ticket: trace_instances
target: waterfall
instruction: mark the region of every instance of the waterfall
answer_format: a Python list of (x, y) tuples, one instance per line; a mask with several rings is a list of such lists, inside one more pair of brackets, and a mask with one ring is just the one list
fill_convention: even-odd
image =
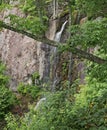
[[(55, 91), (55, 87), (59, 82), (60, 80), (57, 74), (56, 69), (57, 71), (57, 67), (59, 60), (59, 55), (57, 51), (57, 49), (55, 46), (53, 49), (53, 67), (52, 65), (53, 69), (52, 67), (53, 71), (53, 77), (52, 81), (53, 79), (52, 91)], [(54, 38), (54, 41), (59, 42), (60, 42), (61, 37), (63, 32), (65, 28), (65, 24), (66, 25), (68, 21), (66, 20), (62, 25), (62, 26), (60, 30), (60, 31), (57, 32)]]
[(54, 41), (59, 42), (60, 42), (61, 36), (65, 27), (65, 26), (68, 21), (66, 20), (63, 24), (60, 31), (56, 33), (54, 40)]
[(45, 96), (44, 98), (41, 98), (37, 103), (34, 109), (35, 110), (37, 110), (44, 101), (46, 101), (46, 100)]

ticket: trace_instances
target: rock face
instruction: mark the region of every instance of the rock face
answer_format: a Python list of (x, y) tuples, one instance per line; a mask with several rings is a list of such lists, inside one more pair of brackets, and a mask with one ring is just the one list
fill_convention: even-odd
[(35, 41), (27, 37), (20, 34), (18, 34), (8, 30), (4, 30), (0, 35), (0, 53), (2, 61), (6, 64), (10, 75), (11, 75), (12, 79), (11, 85), (12, 89), (14, 85), (15, 88), (17, 84), (17, 82), (25, 81), (23, 82), (29, 82), (29, 79), (32, 73), (37, 72), (39, 73), (41, 78), (43, 78), (45, 73), (45, 76), (48, 76), (48, 72), (45, 72), (47, 66), (48, 69), (48, 60), (46, 60), (46, 58), (48, 59), (48, 56), (46, 56), (49, 50), (49, 48), (43, 44), (37, 41)]
[[(26, 82), (31, 83), (31, 76), (34, 72), (38, 72), (40, 76), (41, 79), (46, 80), (49, 75), (50, 71), (49, 73), (50, 60), (49, 56), (50, 52), (50, 48), (48, 45), (44, 45), (44, 44), (27, 37), (28, 36), (24, 36), (21, 34), (16, 33), (9, 30), (4, 29), (4, 30), (0, 32), (0, 53), (1, 59), (7, 66), (8, 72), (10, 76), (11, 74), (11, 80), (10, 85), (11, 87), (15, 92), (17, 84), (20, 82)], [(1, 12), (0, 19), (2, 19), (9, 14), (16, 14), (21, 16), (25, 16), (16, 8), (11, 9), (13, 10), (8, 10), (2, 13)], [(9, 19), (6, 19), (5, 22), (9, 23)]]
[[(54, 65), (52, 69), (51, 66), (52, 68), (51, 60), (53, 51), (53, 47), (51, 47), (38, 41), (36, 41), (21, 34), (16, 33), (9, 30), (4, 29), (4, 30), (0, 32), (0, 53), (2, 61), (7, 65), (8, 73), (11, 77), (10, 86), (14, 91), (16, 91), (16, 87), (19, 82), (23, 82), (31, 84), (32, 83), (31, 79), (31, 75), (36, 72), (38, 72), (40, 76), (41, 80), (46, 82), (53, 79), (54, 76), (52, 75), (55, 73), (59, 73), (58, 70), (60, 71), (59, 68), (53, 73), (53, 71)], [(49, 25), (49, 29), (46, 34), (47, 38), (51, 39), (49, 40), (54, 40), (56, 32), (57, 32), (58, 24), (59, 21), (57, 20), (50, 20)], [(1, 13), (0, 15), (0, 19), (4, 19), (4, 17), (10, 14), (16, 14), (19, 16), (25, 17), (23, 13), (21, 12), (20, 12), (16, 7), (11, 10), (7, 10)], [(9, 23), (10, 21), (7, 17), (4, 22)], [(61, 36), (61, 41), (63, 41), (67, 38), (63, 35), (64, 40), (63, 40)], [(57, 66), (61, 66), (59, 64), (61, 63), (62, 65), (61, 58)], [(65, 22), (66, 19), (63, 19), (61, 25)]]

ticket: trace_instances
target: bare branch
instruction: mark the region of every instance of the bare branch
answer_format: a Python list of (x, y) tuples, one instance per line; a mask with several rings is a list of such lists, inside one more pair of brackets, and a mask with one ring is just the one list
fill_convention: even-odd
[[(45, 37), (39, 37), (33, 34), (23, 30), (13, 27), (1, 21), (0, 22), (0, 26), (6, 29), (8, 29), (15, 32), (22, 34), (31, 38), (38, 41), (42, 42), (51, 46), (58, 47), (60, 45), (65, 45), (66, 48), (66, 44), (60, 43), (50, 40)], [(73, 47), (71, 47), (67, 49), (67, 51), (72, 52), (72, 53), (77, 55), (78, 57), (83, 58), (84, 58), (91, 61), (99, 64), (103, 64), (107, 62), (107, 60), (103, 59), (100, 58), (94, 55), (84, 51), (80, 49)]]

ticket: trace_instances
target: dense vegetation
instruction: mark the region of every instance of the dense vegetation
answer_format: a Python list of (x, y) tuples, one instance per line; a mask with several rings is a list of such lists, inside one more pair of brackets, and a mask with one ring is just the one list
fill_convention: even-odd
[(9, 77), (5, 75), (6, 69), (5, 65), (3, 65), (0, 61), (0, 125), (1, 129), (3, 124), (4, 124), (4, 118), (5, 116), (13, 106), (14, 104), (15, 106), (16, 100), (15, 96), (9, 88), (8, 84), (9, 82)]
[(2, 119), (5, 115), (15, 102), (15, 98), (14, 94), (11, 93), (13, 92), (8, 89), (8, 84), (9, 80), (8, 76), (5, 75), (5, 70), (6, 72), (5, 67), (0, 61), (0, 119)]
[[(37, 86), (33, 84), (32, 86), (20, 84), (18, 90), (22, 95), (26, 96), (30, 96), (32, 99), (29, 106), (29, 112), (25, 113), (22, 117), (14, 115), (10, 113), (6, 115), (8, 108), (13, 104), (13, 100), (12, 93), (4, 86), (7, 86), (7, 78), (3, 74), (3, 68), (0, 68), (0, 80), (1, 84), (0, 89), (0, 114), (1, 118), (4, 118), (4, 114), (7, 124), (4, 130), (106, 130), (107, 128), (107, 43), (107, 8), (107, 0), (92, 0), (94, 1), (86, 0), (69, 0), (66, 5), (66, 9), (69, 14), (70, 20), (69, 29), (70, 39), (67, 40), (67, 44), (61, 45), (59, 47), (60, 51), (70, 51), (82, 58), (88, 59), (89, 61), (83, 60), (86, 64), (86, 84), (82, 85), (79, 84), (78, 79), (70, 85), (69, 81), (64, 81), (61, 85), (61, 90), (52, 93), (47, 89), (43, 88), (43, 90), (40, 89), (41, 83)], [(42, 1), (34, 0), (20, 0), (21, 4), (17, 6), (26, 14), (26, 19), (18, 16), (13, 15), (9, 15), (11, 21), (9, 25), (5, 24), (2, 20), (0, 23), (2, 29), (2, 27), (12, 30), (16, 32), (21, 33), (38, 40), (48, 42), (46, 43), (55, 46), (59, 46), (54, 41), (47, 40), (44, 35), (45, 32), (48, 27), (48, 22), (50, 15), (48, 14), (47, 7), (53, 0), (40, 0)], [(82, 25), (72, 22), (73, 15), (76, 10), (79, 14), (83, 16), (87, 16), (87, 20)], [(35, 104), (40, 97), (45, 97), (46, 99), (40, 106), (38, 109), (35, 109)], [(9, 6), (7, 1), (1, 1), (1, 10), (6, 7), (7, 8), (13, 8)], [(92, 55), (86, 51), (90, 48), (96, 48)], [(63, 3), (66, 3), (66, 0), (58, 0), (59, 5), (63, 5)], [(76, 48), (79, 46), (80, 49)]]

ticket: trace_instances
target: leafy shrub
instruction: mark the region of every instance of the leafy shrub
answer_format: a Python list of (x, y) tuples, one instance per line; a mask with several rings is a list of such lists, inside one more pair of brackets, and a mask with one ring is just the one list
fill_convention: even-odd
[(81, 129), (83, 128), (89, 130), (103, 130), (101, 129), (106, 130), (107, 128), (107, 122), (106, 118), (107, 114), (107, 94), (106, 96), (107, 90), (106, 83), (102, 83), (94, 82), (88, 85), (81, 88), (80, 93), (75, 95), (76, 99), (75, 98), (75, 103), (73, 107), (72, 112), (74, 113), (73, 115), (73, 119), (77, 119), (76, 124), (77, 128), (81, 128)]
[(8, 118), (8, 130), (13, 130), (13, 128), (15, 128), (14, 130), (22, 130), (20, 129), (27, 130), (74, 130), (106, 130), (107, 128), (107, 93), (106, 95), (107, 91), (106, 83), (92, 83), (94, 84), (89, 84), (86, 86), (80, 86), (80, 92), (77, 94), (72, 95), (72, 88), (68, 90), (62, 91), (61, 91), (54, 93), (46, 94), (46, 101), (40, 109), (35, 111), (34, 110), (30, 110), (24, 117), (19, 119), (19, 121), (15, 121), (18, 120), (15, 118), (11, 119), (11, 122)]
[(11, 91), (3, 85), (0, 85), (0, 119), (3, 118), (5, 114), (9, 111), (11, 107), (15, 102), (15, 97)]
[(8, 112), (11, 107), (15, 102), (15, 95), (11, 92), (13, 91), (10, 91), (8, 87), (7, 88), (9, 79), (5, 74), (5, 70), (6, 72), (5, 67), (0, 61), (0, 119), (2, 119), (7, 112)]
[(35, 99), (40, 95), (41, 89), (39, 86), (31, 85), (27, 84), (26, 86), (24, 83), (20, 83), (18, 87), (18, 92), (22, 94), (22, 95), (26, 95), (30, 96), (34, 99)]
[(85, 0), (76, 0), (76, 4), (79, 6), (80, 10), (81, 10), (87, 14), (89, 16), (101, 16), (103, 15), (101, 14), (106, 15), (107, 9), (106, 11), (107, 1), (105, 0), (96, 0), (98, 1), (94, 0), (93, 1)]

